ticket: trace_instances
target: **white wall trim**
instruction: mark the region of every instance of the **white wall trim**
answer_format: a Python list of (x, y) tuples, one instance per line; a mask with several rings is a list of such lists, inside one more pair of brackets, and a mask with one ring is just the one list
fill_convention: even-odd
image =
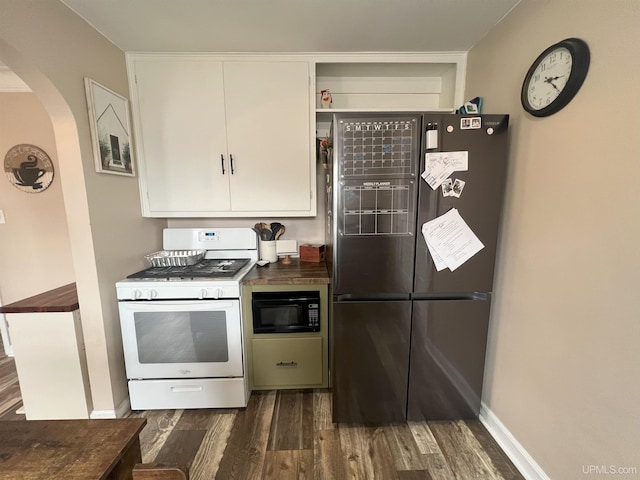
[(482, 401), (479, 419), (523, 476), (528, 480), (550, 480), (550, 478), (498, 418)]
[[(7, 356), (12, 357), (14, 356), (12, 345), (10, 339), (8, 328), (8, 324), (6, 320), (5, 314), (1, 313), (0, 316), (0, 335), (5, 353)], [(0, 293), (0, 307), (3, 306), (2, 299)]]
[[(0, 335), (2, 342), (5, 354), (10, 357), (13, 357), (14, 355), (13, 349), (10, 340), (8, 329), (8, 323), (7, 325), (5, 314), (0, 314)], [(2, 304), (0, 301), (0, 307)]]
[(6, 66), (0, 63), (0, 93), (16, 93), (31, 92), (31, 89), (12, 71)]
[(110, 419), (117, 418), (115, 410), (93, 410), (90, 414), (90, 419)]
[(130, 410), (130, 404), (129, 397), (126, 397), (120, 405), (114, 410), (93, 410), (90, 415), (90, 419), (104, 419), (121, 418), (125, 416)]

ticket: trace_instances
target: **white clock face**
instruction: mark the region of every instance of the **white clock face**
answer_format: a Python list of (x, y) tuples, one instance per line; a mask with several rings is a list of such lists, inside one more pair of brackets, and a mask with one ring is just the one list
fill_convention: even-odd
[(527, 87), (527, 98), (528, 102), (533, 109), (540, 110), (546, 107), (554, 101), (560, 94), (565, 87), (572, 69), (572, 57), (568, 49), (562, 47), (552, 51), (543, 58), (535, 69)]

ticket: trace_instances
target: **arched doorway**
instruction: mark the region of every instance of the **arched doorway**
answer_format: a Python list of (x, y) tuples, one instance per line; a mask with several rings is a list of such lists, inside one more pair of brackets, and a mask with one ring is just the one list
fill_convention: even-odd
[[(75, 282), (70, 243), (60, 177), (60, 168), (50, 116), (36, 95), (6, 66), (0, 65), (1, 78), (0, 87), (0, 151), (3, 161), (6, 157), (10, 164), (12, 154), (24, 148), (28, 148), (45, 153), (51, 161), (52, 168), (50, 184), (44, 188), (36, 183), (31, 187), (21, 187), (15, 171), (7, 169), (0, 178), (0, 203), (3, 220), (0, 242), (0, 301), (6, 304), (68, 284)], [(0, 323), (5, 351), (12, 353), (7, 329), (2, 317)], [(16, 159), (24, 158), (17, 154)]]
[[(83, 296), (81, 292), (85, 291), (80, 310), (83, 321), (83, 335), (90, 378), (99, 378), (91, 383), (91, 397), (95, 387), (105, 389), (107, 405), (113, 404), (108, 360), (101, 314), (101, 302), (92, 241), (91, 222), (89, 215), (78, 131), (73, 113), (59, 91), (37, 68), (10, 46), (0, 40), (0, 60), (15, 72), (33, 91), (32, 103), (39, 103), (41, 110), (40, 114), (47, 115), (50, 122), (50, 132), (42, 134), (51, 136), (51, 152), (57, 156), (58, 175), (57, 179), (60, 196), (58, 206), (62, 211), (56, 212), (65, 220), (67, 231), (67, 239), (69, 246), (68, 258), (78, 290), (79, 297)], [(46, 249), (47, 232), (43, 230), (39, 236), (42, 250)], [(29, 282), (29, 276), (16, 276), (15, 281)], [(91, 305), (89, 309), (84, 309), (82, 303)], [(26, 209), (23, 213), (28, 214)]]
[(142, 219), (137, 178), (102, 174), (95, 171), (83, 77), (89, 77), (125, 97), (129, 97), (125, 54), (60, 2), (44, 2), (35, 7), (32, 2), (9, 2), (3, 5), (3, 14), (0, 18), (0, 59), (22, 78), (34, 92), (50, 116), (60, 168), (60, 178), (79, 300), (94, 409), (91, 417), (98, 418), (123, 415), (128, 409), (127, 381), (124, 366), (115, 283), (145, 265), (144, 254), (161, 249), (162, 228), (166, 226), (166, 219)]

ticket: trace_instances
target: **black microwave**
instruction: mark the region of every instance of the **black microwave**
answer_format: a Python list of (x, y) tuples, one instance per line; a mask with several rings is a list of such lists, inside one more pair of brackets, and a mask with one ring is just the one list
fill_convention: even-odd
[(320, 291), (281, 291), (279, 292), (253, 292), (252, 297), (253, 329), (255, 334), (268, 333), (320, 332)]

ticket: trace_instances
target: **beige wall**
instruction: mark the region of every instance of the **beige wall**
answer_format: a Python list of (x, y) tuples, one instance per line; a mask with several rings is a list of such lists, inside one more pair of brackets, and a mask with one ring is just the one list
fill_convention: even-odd
[[(325, 185), (321, 182), (325, 179), (318, 175), (317, 182), (317, 190), (319, 198), (317, 205), (317, 216), (309, 218), (288, 218), (284, 217), (270, 218), (266, 217), (262, 218), (206, 218), (184, 219), (177, 218), (168, 220), (168, 226), (171, 228), (190, 228), (215, 227), (219, 228), (226, 227), (251, 227), (260, 222), (281, 222), (285, 227), (285, 233), (281, 240), (296, 240), (298, 245), (307, 243), (318, 244), (325, 244), (325, 215), (326, 209), (325, 205), (324, 192)], [(324, 174), (323, 166), (317, 165), (318, 173)]]
[(74, 268), (78, 289), (94, 407), (100, 413), (113, 411), (126, 399), (127, 393), (114, 283), (144, 264), (143, 255), (161, 247), (161, 229), (167, 222), (141, 218), (137, 182), (135, 178), (95, 173), (92, 152), (83, 77), (89, 77), (128, 98), (128, 91), (124, 53), (114, 46), (59, 1), (13, 0), (0, 0), (0, 59), (21, 77), (36, 94), (51, 117), (59, 163)]
[(16, 188), (5, 178), (0, 178), (0, 209), (4, 211), (6, 223), (0, 225), (0, 298), (5, 305), (75, 281), (60, 176), (60, 172), (51, 120), (38, 99), (31, 93), (1, 93), (0, 98), (0, 159), (12, 147), (19, 144), (32, 144), (44, 150), (51, 159), (55, 170), (53, 182), (46, 190), (38, 193), (26, 193)]
[[(511, 145), (510, 168), (499, 257), (483, 401), (552, 479), (586, 478), (582, 469), (594, 465), (637, 467), (640, 476), (640, 352), (640, 221), (640, 110), (640, 3), (636, 0), (524, 0), (469, 53), (465, 98), (483, 95), (486, 111), (511, 113)], [(540, 120), (525, 114), (520, 105), (520, 90), (527, 68), (544, 48), (567, 37), (580, 37), (589, 44), (592, 57), (589, 75), (577, 96), (562, 112)]]

